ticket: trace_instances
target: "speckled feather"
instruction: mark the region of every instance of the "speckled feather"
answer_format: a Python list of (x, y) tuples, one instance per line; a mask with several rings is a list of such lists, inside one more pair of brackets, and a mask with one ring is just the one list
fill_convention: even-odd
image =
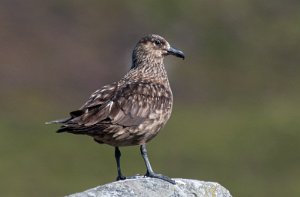
[(137, 44), (133, 52), (131, 69), (120, 81), (104, 86), (100, 89), (94, 92), (86, 103), (80, 109), (70, 113), (71, 117), (68, 119), (60, 121), (55, 121), (64, 124), (57, 132), (67, 132), (77, 134), (85, 134), (93, 137), (97, 142), (108, 144), (114, 146), (121, 146), (138, 145), (146, 143), (158, 134), (159, 130), (163, 127), (170, 117), (172, 109), (173, 98), (163, 61), (164, 56), (166, 56), (166, 49), (170, 48), (169, 43), (162, 37), (155, 35), (148, 35), (140, 40)]

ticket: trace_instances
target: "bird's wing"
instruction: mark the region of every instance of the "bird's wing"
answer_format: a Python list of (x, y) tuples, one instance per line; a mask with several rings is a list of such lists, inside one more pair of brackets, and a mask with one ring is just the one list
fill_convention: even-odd
[(118, 85), (116, 82), (111, 84), (103, 86), (101, 89), (99, 89), (92, 94), (89, 99), (80, 109), (82, 109), (91, 108), (91, 107), (100, 105), (111, 99), (116, 91), (118, 87)]
[(70, 117), (68, 118), (50, 121), (45, 123), (47, 124), (58, 123), (66, 124), (62, 127), (64, 127), (69, 124), (75, 124), (76, 126), (76, 122), (82, 118), (80, 117), (86, 114), (86, 113), (90, 111), (94, 108), (101, 108), (101, 104), (102, 105), (108, 101), (114, 96), (116, 91), (118, 88), (118, 82), (117, 84), (116, 82), (111, 84), (103, 86), (102, 88), (97, 90), (93, 93), (85, 104), (77, 110), (70, 112)]
[(75, 118), (82, 115), (93, 108), (99, 107), (103, 104), (108, 101), (114, 96), (116, 91), (118, 87), (118, 85), (116, 82), (111, 84), (103, 86), (102, 88), (95, 91), (90, 97), (86, 103), (77, 110), (70, 112), (71, 117), (74, 118)]
[(128, 84), (118, 92), (117, 98), (115, 99), (110, 111), (109, 118), (111, 119), (111, 123), (120, 125), (125, 126), (137, 126), (146, 120), (154, 118), (153, 115), (159, 113), (158, 111), (162, 110), (166, 107), (171, 107), (172, 99), (172, 94), (170, 90), (161, 84), (147, 83), (136, 82)]
[(149, 116), (155, 109), (156, 106), (160, 100), (157, 97), (154, 84), (151, 85), (146, 83), (134, 82), (135, 83), (130, 83), (125, 86), (119, 91), (117, 96), (112, 106), (109, 116), (112, 124), (117, 124), (123, 126), (137, 126), (146, 120)]
[(125, 127), (130, 126), (137, 126), (146, 120), (150, 115), (154, 113), (158, 110), (162, 110), (165, 106), (170, 107), (171, 99), (171, 92), (162, 85), (158, 84), (154, 84), (142, 83), (133, 82), (125, 85), (117, 89), (113, 97), (106, 97), (110, 99), (100, 102), (101, 104), (96, 107), (85, 107), (90, 106), (89, 101), (86, 103), (82, 109), (85, 112), (78, 117), (71, 119), (69, 123), (77, 124), (86, 127), (92, 126), (98, 124), (113, 124)]

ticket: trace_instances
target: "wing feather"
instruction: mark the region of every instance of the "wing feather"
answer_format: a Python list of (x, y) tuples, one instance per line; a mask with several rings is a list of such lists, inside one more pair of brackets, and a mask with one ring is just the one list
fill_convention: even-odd
[(77, 111), (71, 112), (72, 119), (70, 120), (63, 126), (64, 130), (67, 130), (67, 128), (79, 131), (81, 129), (87, 131), (89, 127), (94, 129), (95, 125), (99, 125), (99, 128), (108, 127), (115, 125), (125, 127), (138, 126), (148, 119), (151, 115), (165, 106), (169, 107), (172, 102), (172, 94), (169, 89), (160, 84), (136, 83), (130, 83), (120, 87), (115, 82), (114, 84), (105, 86), (101, 89), (92, 94), (89, 100)]

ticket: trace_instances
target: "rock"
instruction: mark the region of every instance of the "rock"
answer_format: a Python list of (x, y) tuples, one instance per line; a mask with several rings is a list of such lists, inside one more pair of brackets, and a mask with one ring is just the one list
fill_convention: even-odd
[(136, 196), (149, 197), (182, 197), (180, 196), (189, 197), (232, 197), (228, 190), (219, 184), (215, 182), (208, 182), (196, 180), (176, 178), (176, 185), (171, 184), (165, 181), (159, 179), (149, 178), (138, 178), (136, 179), (129, 179), (110, 183), (87, 190), (83, 192), (69, 195), (69, 197), (132, 197)]

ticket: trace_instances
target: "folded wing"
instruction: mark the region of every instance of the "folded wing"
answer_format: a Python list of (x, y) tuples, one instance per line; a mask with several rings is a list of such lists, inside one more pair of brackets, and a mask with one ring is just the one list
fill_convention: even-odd
[(104, 129), (111, 128), (114, 126), (129, 127), (137, 127), (141, 124), (157, 111), (162, 110), (165, 106), (169, 107), (172, 101), (171, 94), (165, 87), (159, 84), (137, 83), (133, 82), (119, 87), (116, 83), (105, 86), (91, 95), (90, 99), (78, 110), (70, 113), (72, 118), (66, 122), (58, 131), (59, 132), (67, 131), (68, 132), (82, 134), (88, 134), (100, 132)]

